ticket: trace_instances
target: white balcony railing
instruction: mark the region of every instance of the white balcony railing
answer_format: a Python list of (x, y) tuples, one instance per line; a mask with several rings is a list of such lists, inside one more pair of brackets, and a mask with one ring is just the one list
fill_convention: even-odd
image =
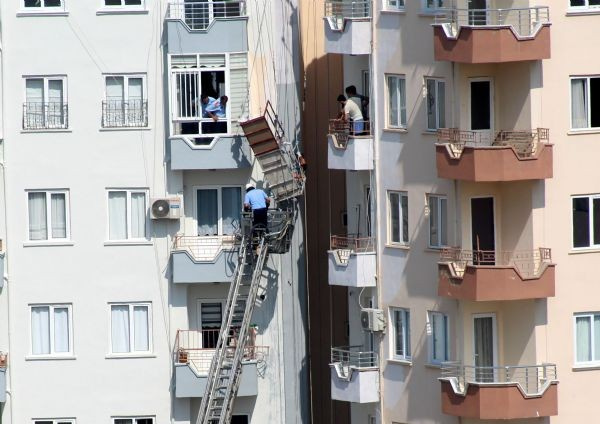
[(374, 238), (368, 237), (342, 236), (332, 235), (330, 241), (330, 249), (335, 252), (341, 264), (347, 264), (350, 256), (353, 253), (358, 253), (375, 252), (375, 242)]
[(22, 125), (24, 130), (58, 129), (64, 129), (68, 128), (68, 107), (67, 103), (61, 102), (27, 102), (23, 104), (23, 121)]
[(452, 35), (456, 35), (461, 27), (512, 27), (516, 34), (521, 37), (532, 37), (543, 24), (549, 23), (549, 8), (546, 6), (535, 6), (537, 7), (525, 8), (487, 9), (460, 9), (456, 8), (438, 9), (435, 20), (435, 24), (446, 24), (450, 29)]
[(324, 16), (327, 18), (332, 18), (336, 20), (352, 19), (371, 18), (371, 0), (327, 0), (325, 3), (325, 11)]
[(168, 4), (167, 19), (179, 19), (186, 23), (189, 28), (193, 30), (206, 30), (215, 19), (224, 18), (232, 18), (246, 16), (246, 1), (233, 1), (191, 0), (184, 1), (173, 1)]
[(336, 146), (341, 149), (346, 149), (349, 137), (368, 137), (371, 135), (370, 126), (370, 121), (354, 121), (350, 122), (337, 119), (330, 119), (329, 124), (329, 134), (335, 136)]
[(194, 260), (199, 261), (210, 261), (215, 259), (222, 250), (230, 250), (234, 247), (235, 241), (235, 236), (194, 236), (176, 235), (173, 244), (173, 250), (185, 250), (191, 255)]
[(377, 369), (378, 365), (378, 353), (371, 351), (362, 351), (363, 346), (345, 346), (339, 347), (331, 348), (331, 364), (335, 369), (339, 378), (349, 381), (351, 379), (353, 370), (359, 370)]
[(454, 380), (455, 387), (461, 393), (465, 393), (468, 384), (519, 385), (521, 389), (526, 395), (533, 396), (542, 394), (551, 382), (557, 382), (556, 364), (550, 364), (513, 366), (478, 366), (464, 365), (459, 362), (443, 362), (441, 369), (441, 379)]
[(102, 101), (102, 128), (109, 128), (132, 127), (148, 127), (148, 105), (146, 100), (131, 100), (127, 101), (117, 100)]

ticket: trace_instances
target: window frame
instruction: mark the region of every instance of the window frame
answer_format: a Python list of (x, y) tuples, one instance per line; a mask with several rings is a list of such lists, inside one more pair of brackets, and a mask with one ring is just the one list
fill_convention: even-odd
[[(202, 320), (202, 304), (221, 304), (221, 325), (222, 325), (225, 309), (226, 304), (226, 300), (222, 298), (208, 299), (210, 298), (198, 298), (197, 301), (197, 321), (198, 327), (201, 332), (204, 331), (204, 324)], [(200, 344), (202, 349), (215, 349), (210, 347), (204, 347), (203, 345), (204, 341), (203, 337), (200, 337)]]
[(46, 0), (40, 0), (40, 6), (25, 6), (25, 0), (21, 0), (21, 7), (23, 11), (28, 12), (42, 11), (46, 12), (47, 11), (64, 11), (65, 5), (66, 0), (60, 0), (60, 6), (45, 6)]
[[(151, 206), (149, 200), (149, 190), (146, 188), (113, 188), (106, 188), (106, 211), (107, 215), (106, 226), (106, 243), (127, 243), (146, 242), (150, 241), (149, 233), (150, 219), (149, 214), (150, 216), (149, 210)], [(111, 192), (126, 192), (126, 205), (127, 209), (126, 213), (127, 225), (127, 238), (123, 239), (110, 239), (110, 206), (109, 204), (110, 200), (109, 196)], [(131, 194), (143, 193), (145, 197), (145, 235), (141, 238), (135, 238), (131, 237), (131, 232), (132, 228), (131, 221), (132, 216), (131, 213)]]
[(383, 10), (394, 11), (403, 11), (405, 10), (405, 6), (406, 0), (385, 0), (385, 9)]
[[(230, 236), (230, 234), (223, 234), (222, 188), (240, 188), (241, 198), (241, 204), (243, 209), (245, 193), (244, 186), (235, 184), (227, 185), (196, 185), (192, 187), (193, 191), (193, 211), (194, 235), (198, 237), (217, 237)], [(211, 235), (207, 236), (198, 234), (198, 205), (197, 200), (198, 190), (217, 190), (217, 214), (218, 218), (217, 223), (217, 235)]]
[[(389, 317), (392, 329), (391, 336), (391, 352), (390, 352), (392, 360), (407, 362), (412, 362), (412, 345), (411, 340), (410, 317), (410, 309), (401, 307), (389, 306)], [(397, 348), (398, 344), (397, 335), (396, 313), (400, 313), (402, 317), (403, 334), (402, 347), (405, 353), (402, 355), (397, 354)]]
[[(32, 303), (28, 305), (29, 309), (29, 346), (28, 357), (37, 359), (52, 358), (65, 358), (74, 357), (73, 328), (73, 324), (72, 303)], [(33, 331), (32, 327), (33, 323), (32, 316), (33, 308), (37, 308), (40, 307), (48, 307), (49, 313), (49, 319), (48, 323), (49, 327), (49, 341), (50, 353), (46, 354), (37, 354), (33, 353)], [(54, 339), (54, 309), (64, 309), (68, 309), (68, 336), (69, 352), (55, 352)]]
[[(428, 248), (441, 249), (448, 246), (448, 196), (443, 194), (427, 194), (427, 204), (429, 212), (428, 223)], [(432, 199), (436, 199), (438, 216), (435, 218), (437, 222), (439, 244), (435, 245), (431, 242), (432, 228), (431, 222), (432, 216), (432, 210), (431, 205)], [(445, 220), (442, 214), (441, 203), (444, 199), (446, 203), (446, 213)], [(442, 235), (445, 231), (446, 237), (445, 243), (442, 239)]]
[[(437, 4), (433, 7), (429, 7), (427, 3), (428, 3), (428, 0), (423, 0), (421, 1), (422, 11), (425, 13), (434, 13), (444, 8), (443, 4), (445, 0), (432, 0), (432, 1)], [(438, 5), (441, 1), (442, 5)]]
[[(147, 128), (149, 125), (148, 111), (149, 112), (148, 102), (147, 73), (107, 73), (103, 75), (104, 84), (103, 91), (103, 102), (108, 102), (107, 91), (107, 82), (109, 78), (123, 78), (124, 86), (123, 98), (124, 108), (124, 116), (123, 125), (117, 126), (105, 125), (104, 112), (103, 110), (102, 117), (101, 127), (104, 128), (114, 129), (125, 128)], [(141, 99), (142, 103), (141, 107), (146, 109), (141, 112), (145, 115), (145, 121), (140, 124), (136, 122), (136, 125), (129, 125), (128, 115), (127, 111), (129, 100), (129, 94), (128, 87), (129, 79), (137, 79), (142, 79), (142, 97)]]
[[(591, 109), (591, 94), (590, 90), (591, 84), (590, 79), (600, 79), (600, 75), (591, 75), (573, 75), (569, 76), (569, 114), (570, 112), (569, 121), (569, 130), (573, 132), (586, 131), (600, 131), (600, 125), (592, 128), (591, 123), (592, 118)], [(573, 124), (573, 96), (572, 81), (574, 80), (585, 80), (585, 101), (587, 106), (586, 125), (585, 127), (575, 128)], [(593, 8), (600, 12), (600, 5)]]
[[(428, 359), (430, 364), (439, 365), (444, 362), (449, 360), (450, 354), (450, 332), (449, 317), (446, 313), (439, 311), (427, 311), (427, 327), (428, 349)], [(435, 344), (435, 330), (433, 324), (435, 315), (443, 317), (444, 327), (444, 360), (439, 360), (435, 358), (434, 350)]]
[[(68, 92), (67, 75), (63, 74), (59, 74), (55, 75), (22, 75), (23, 85), (23, 96), (24, 102), (22, 123), (20, 128), (24, 131), (36, 131), (34, 132), (53, 130), (66, 130), (70, 129), (68, 103)], [(64, 123), (63, 125), (55, 127), (48, 124), (48, 112), (45, 107), (43, 112), (44, 128), (31, 128), (25, 125), (26, 121), (25, 114), (27, 110), (27, 82), (29, 80), (39, 80), (39, 79), (43, 80), (42, 105), (48, 104), (49, 81), (62, 81), (62, 98), (61, 103), (64, 108), (61, 112)]]
[[(108, 336), (109, 341), (107, 357), (144, 357), (152, 355), (154, 351), (153, 346), (153, 326), (152, 301), (143, 301), (141, 302), (108, 302), (108, 309), (109, 321)], [(129, 352), (113, 352), (112, 335), (112, 306), (129, 306)], [(134, 307), (146, 306), (148, 310), (148, 351), (135, 351), (135, 333), (134, 329), (135, 325), (134, 320)], [(129, 417), (124, 417), (124, 419), (131, 418)], [(144, 417), (134, 417), (137, 418), (146, 418)]]
[[(27, 212), (26, 221), (26, 237), (25, 239), (28, 244), (34, 243), (34, 244), (71, 243), (70, 212), (70, 202), (69, 189), (25, 189), (26, 199), (26, 208)], [(33, 240), (30, 237), (30, 225), (29, 220), (30, 216), (29, 201), (29, 193), (46, 193), (46, 217), (47, 239)], [(52, 209), (51, 200), (52, 194), (65, 194), (65, 231), (66, 237), (62, 238), (52, 238)]]
[[(424, 78), (425, 90), (425, 127), (427, 131), (434, 132), (441, 128), (445, 128), (446, 118), (445, 114), (446, 110), (445, 99), (446, 101), (446, 82), (444, 78), (427, 76)], [(433, 81), (435, 88), (433, 109), (435, 114), (435, 128), (429, 127), (429, 120), (428, 118), (430, 109), (428, 100), (429, 94), (428, 85), (428, 81)], [(440, 103), (439, 94), (440, 90), (439, 85), (443, 83), (444, 91), (444, 104)], [(440, 112), (440, 105), (443, 107), (443, 124), (441, 124), (442, 120), (442, 115)], [(430, 10), (435, 11), (435, 8)]]
[(111, 418), (111, 424), (115, 424), (116, 420), (131, 420), (132, 424), (136, 424), (136, 420), (148, 419), (152, 420), (152, 424), (156, 424), (155, 417), (156, 416), (114, 416), (112, 417)]
[[(598, 194), (576, 195), (570, 195), (571, 205), (571, 250), (590, 250), (600, 249), (600, 244), (594, 244), (594, 224), (593, 201), (595, 199), (600, 199), (600, 193)], [(573, 201), (576, 199), (582, 199), (584, 198), (588, 199), (588, 219), (589, 231), (588, 235), (589, 239), (589, 246), (575, 246), (575, 230), (573, 210)], [(600, 221), (596, 224), (600, 227)]]
[[(407, 91), (406, 76), (403, 74), (385, 74), (385, 94), (386, 98), (385, 109), (385, 128), (395, 130), (406, 130), (408, 118), (407, 109)], [(390, 86), (390, 79), (393, 79), (404, 81), (404, 91), (400, 91), (400, 84), (397, 83), (398, 104), (396, 105), (398, 109), (398, 113), (397, 117), (398, 121), (398, 125), (391, 124), (390, 119), (391, 109)], [(404, 110), (404, 118), (405, 122), (402, 122), (403, 116), (402, 110)], [(404, 102), (404, 108), (401, 106)]]
[[(409, 245), (410, 239), (409, 203), (408, 194), (408, 191), (393, 190), (387, 190), (387, 244), (392, 247), (399, 246), (404, 247)], [(393, 194), (398, 194), (399, 198), (398, 206), (399, 216), (399, 241), (393, 241), (392, 224), (392, 204), (391, 195)], [(406, 234), (404, 234), (403, 222), (404, 220), (404, 213), (402, 209), (402, 198), (406, 197), (406, 215), (407, 227)]]
[(594, 12), (599, 10), (600, 9), (600, 5), (591, 5), (589, 4), (589, 0), (584, 0), (585, 4), (582, 6), (575, 6), (571, 5), (571, 0), (569, 0), (569, 4), (567, 9), (568, 11), (577, 12), (587, 11)]
[(30, 420), (32, 424), (44, 423), (48, 423), (49, 422), (53, 424), (76, 424), (76, 420), (73, 418), (37, 418)]
[(140, 5), (126, 5), (125, 2), (127, 0), (120, 0), (121, 4), (119, 5), (107, 5), (105, 0), (100, 0), (100, 9), (106, 11), (130, 11), (132, 10), (137, 11), (142, 10), (146, 10), (146, 0), (140, 0)]
[[(600, 352), (598, 352), (598, 356), (596, 359), (594, 356), (594, 346), (595, 342), (594, 329), (594, 319), (596, 316), (600, 316), (600, 312), (596, 311), (594, 312), (579, 312), (573, 314), (573, 361), (574, 365), (578, 367), (583, 367), (596, 366), (600, 365)], [(577, 359), (577, 331), (576, 327), (577, 319), (582, 317), (588, 317), (590, 320), (590, 339), (591, 355), (592, 357), (590, 361), (583, 361), (579, 362)]]

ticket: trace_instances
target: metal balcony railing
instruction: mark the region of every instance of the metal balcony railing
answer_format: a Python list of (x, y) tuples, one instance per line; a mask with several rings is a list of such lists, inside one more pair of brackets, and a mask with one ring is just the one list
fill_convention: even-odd
[(342, 236), (332, 235), (330, 241), (330, 247), (337, 256), (340, 264), (347, 264), (352, 253), (358, 253), (375, 252), (375, 239), (370, 237), (363, 238), (351, 235), (347, 236)]
[(233, 248), (235, 243), (235, 236), (231, 235), (217, 236), (187, 236), (179, 234), (175, 236), (173, 244), (173, 250), (186, 250), (196, 261), (209, 261), (214, 259), (222, 250)]
[(102, 101), (102, 128), (109, 128), (132, 127), (148, 127), (148, 105), (146, 100), (132, 100), (128, 101), (114, 100)]
[(551, 252), (551, 248), (541, 248), (531, 251), (494, 251), (472, 250), (464, 250), (460, 248), (443, 248), (440, 255), (440, 261), (451, 263), (454, 274), (461, 279), (463, 277), (466, 266), (482, 266), (513, 267), (518, 271), (523, 278), (534, 278), (538, 277), (544, 266), (552, 262)]
[(437, 138), (439, 142), (450, 144), (452, 155), (458, 158), (462, 153), (464, 147), (502, 147), (511, 146), (520, 158), (526, 158), (535, 157), (539, 149), (540, 144), (549, 144), (549, 129), (545, 128), (539, 128), (528, 130), (501, 130), (497, 132), (487, 131), (482, 131), (462, 130), (458, 128), (440, 128), (437, 133)]
[[(220, 329), (209, 330), (178, 330), (176, 336), (174, 352), (174, 362), (177, 364), (189, 364), (200, 374), (207, 374), (209, 370), (215, 351), (215, 347), (217, 343)], [(244, 361), (251, 361), (264, 362), (268, 356), (269, 352), (269, 347), (255, 344), (257, 336), (255, 331), (250, 331), (244, 352)], [(238, 341), (237, 332), (235, 331), (228, 337), (228, 346), (231, 346), (232, 355)]]
[(329, 0), (325, 2), (325, 12), (324, 16), (328, 18), (334, 18), (335, 20), (342, 19), (371, 18), (371, 0)]
[(378, 367), (378, 353), (371, 351), (362, 351), (363, 346), (344, 346), (340, 347), (331, 348), (331, 364), (339, 364), (345, 368), (363, 369), (366, 368), (374, 368)]
[(454, 379), (460, 392), (465, 393), (468, 384), (519, 385), (524, 393), (531, 396), (542, 394), (550, 383), (557, 381), (556, 364), (527, 365), (517, 366), (497, 366), (491, 367), (463, 365), (461, 362), (443, 362), (441, 368), (441, 379)]
[(456, 8), (438, 9), (438, 14), (435, 19), (435, 24), (445, 24), (449, 26), (453, 35), (456, 35), (461, 27), (512, 27), (517, 35), (525, 38), (534, 36), (542, 24), (549, 23), (549, 8), (546, 6), (536, 6), (529, 8), (484, 9), (460, 9)]
[(335, 136), (336, 143), (336, 147), (343, 149), (347, 147), (349, 137), (357, 138), (355, 137), (369, 137), (371, 134), (370, 121), (366, 120), (360, 121), (343, 121), (339, 119), (330, 119), (329, 124), (329, 134)]
[(64, 129), (68, 128), (68, 107), (67, 103), (61, 102), (25, 102), (23, 105), (23, 129), (30, 130), (53, 129)]
[(232, 18), (246, 16), (246, 1), (227, 1), (195, 0), (191, 1), (187, 0), (185, 1), (171, 1), (168, 6), (167, 15), (167, 19), (179, 19), (186, 23), (191, 30), (206, 30), (216, 18)]

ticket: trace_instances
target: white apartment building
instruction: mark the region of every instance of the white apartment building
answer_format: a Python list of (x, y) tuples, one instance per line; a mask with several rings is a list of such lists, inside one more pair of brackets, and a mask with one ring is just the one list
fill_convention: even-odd
[[(235, 234), (239, 229), (245, 184), (271, 189), (238, 124), (269, 111), (277, 114), (291, 146), (299, 141), (299, 56), (294, 54), (298, 31), (288, 23), (296, 17), (294, 3), (276, 4), (268, 1), (50, 0), (13, 0), (0, 3), (1, 41), (1, 120), (3, 202), (1, 227), (3, 280), (0, 284), (0, 367), (0, 422), (41, 424), (92, 423), (129, 424), (195, 423), (231, 280), (237, 261)], [(241, 384), (234, 404), (233, 423), (307, 422), (306, 305), (302, 212), (300, 201), (289, 253), (269, 255), (252, 321), (253, 344), (244, 360)], [(201, 100), (207, 94), (211, 103), (227, 95), (213, 121)], [(160, 205), (169, 209), (164, 217)]]

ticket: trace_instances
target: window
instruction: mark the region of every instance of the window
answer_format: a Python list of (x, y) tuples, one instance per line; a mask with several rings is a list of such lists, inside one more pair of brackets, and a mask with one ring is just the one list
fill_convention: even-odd
[(571, 129), (583, 129), (596, 128), (600, 127), (600, 76), (594, 77), (577, 77), (571, 78)]
[(407, 193), (391, 191), (388, 194), (388, 209), (389, 213), (388, 218), (388, 242), (392, 244), (408, 244), (408, 198)]
[(238, 124), (234, 122), (247, 116), (248, 110), (247, 104), (248, 96), (248, 61), (246, 53), (231, 53), (225, 54), (171, 56), (171, 105), (172, 135), (187, 135), (193, 138), (197, 144), (210, 144), (216, 134), (232, 134), (232, 127)]
[(197, 235), (202, 236), (233, 235), (237, 227), (240, 228), (240, 224), (242, 205), (242, 188), (238, 186), (230, 187), (200, 188), (196, 189), (196, 202)]
[(428, 314), (428, 328), (427, 330), (429, 342), (429, 361), (433, 364), (438, 364), (448, 360), (449, 356), (449, 333), (448, 316), (439, 312), (430, 311)]
[(572, 198), (573, 221), (573, 248), (600, 247), (600, 194), (595, 195), (577, 196)]
[(219, 332), (222, 324), (224, 302), (220, 300), (213, 300), (207, 301), (203, 300), (199, 302), (199, 307), (200, 321), (202, 333), (202, 348), (208, 349), (215, 348), (217, 344)]
[(113, 241), (126, 240), (146, 240), (147, 216), (147, 192), (144, 190), (108, 190), (109, 240)]
[(63, 356), (72, 355), (72, 330), (71, 305), (30, 305), (31, 327), (31, 355), (36, 356)]
[(392, 317), (391, 318), (393, 329), (392, 340), (393, 338), (393, 348), (392, 355), (394, 359), (405, 360), (411, 360), (410, 331), (410, 314), (409, 310), (400, 308), (390, 308)]
[(445, 83), (443, 80), (430, 78), (425, 79), (427, 93), (426, 98), (427, 129), (432, 131), (445, 127)]
[(444, 0), (422, 0), (423, 4), (423, 9), (427, 12), (436, 10), (444, 7)]
[(405, 4), (405, 0), (386, 0), (388, 8), (393, 9), (404, 9)]
[(28, 200), (28, 241), (51, 241), (68, 240), (70, 236), (68, 209), (68, 191), (61, 190), (59, 191), (31, 191), (27, 192)]
[(63, 0), (24, 0), (24, 7), (27, 8), (43, 9), (50, 8), (63, 8)]
[(151, 308), (149, 303), (134, 303), (130, 304), (110, 304), (111, 320), (111, 354), (126, 354), (147, 353), (151, 352), (152, 341), (151, 338), (152, 333), (151, 328)]
[(570, 7), (572, 8), (576, 8), (580, 9), (589, 8), (591, 9), (600, 7), (600, 0), (570, 0)]
[(37, 420), (33, 420), (33, 424), (75, 424), (75, 420), (73, 419), (35, 419)]
[(148, 124), (146, 91), (145, 86), (145, 77), (142, 75), (105, 75), (105, 100), (103, 101), (102, 120), (102, 126), (106, 128), (131, 127), (146, 127)]
[(139, 8), (143, 6), (145, 1), (141, 0), (104, 0), (104, 5), (108, 7), (135, 8)]
[(55, 77), (25, 77), (25, 101), (23, 109), (23, 129), (29, 130), (52, 129), (63, 129), (68, 128), (68, 112), (66, 92), (66, 77), (62, 76)]
[(600, 313), (597, 312), (593, 313), (587, 313), (577, 314), (574, 316), (575, 350), (575, 362), (579, 364), (594, 363), (600, 362)]
[(113, 424), (154, 424), (154, 418), (152, 417), (125, 417), (121, 418), (113, 418)]
[(447, 199), (445, 196), (433, 195), (428, 195), (429, 217), (429, 247), (439, 248), (447, 245)]
[(389, 128), (405, 128), (407, 119), (406, 110), (406, 85), (404, 76), (388, 75), (387, 77), (388, 99), (388, 117), (387, 124)]

